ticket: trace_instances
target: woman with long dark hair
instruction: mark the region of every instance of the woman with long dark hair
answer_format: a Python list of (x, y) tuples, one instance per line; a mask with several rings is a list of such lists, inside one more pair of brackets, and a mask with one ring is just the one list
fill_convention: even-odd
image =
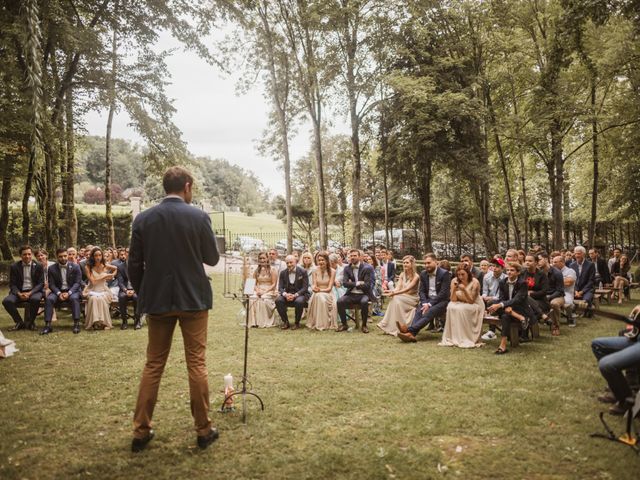
[(629, 260), (627, 255), (621, 255), (618, 261), (615, 262), (612, 268), (612, 272), (611, 272), (614, 277), (613, 288), (618, 290), (618, 302), (619, 304), (623, 303), (624, 293), (624, 288), (629, 285), (629, 280), (628, 276), (630, 268)]
[(117, 268), (113, 265), (107, 264), (102, 250), (98, 247), (94, 247), (91, 251), (85, 268), (85, 272), (88, 283), (83, 292), (83, 296), (87, 299), (85, 329), (112, 329), (112, 323), (110, 313), (110, 306), (113, 297), (108, 285), (109, 281), (113, 280), (117, 272)]

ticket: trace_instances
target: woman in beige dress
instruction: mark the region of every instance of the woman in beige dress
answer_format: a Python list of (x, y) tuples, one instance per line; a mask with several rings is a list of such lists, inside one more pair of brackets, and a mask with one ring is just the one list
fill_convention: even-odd
[(115, 276), (118, 269), (114, 266), (106, 263), (102, 250), (98, 246), (91, 250), (90, 256), (85, 268), (88, 283), (83, 292), (83, 296), (87, 299), (86, 308), (86, 314), (85, 329), (112, 329), (112, 324), (110, 313), (110, 307), (112, 300), (112, 294), (108, 284)]
[(440, 346), (457, 346), (461, 348), (469, 348), (478, 347), (484, 345), (480, 341), (484, 312), (484, 303), (480, 294), (480, 285), (477, 279), (473, 278), (470, 271), (460, 265), (456, 271), (456, 278), (451, 281), (450, 300), (446, 313), (446, 321)]
[(320, 252), (317, 256), (317, 265), (312, 274), (313, 278), (312, 294), (308, 309), (307, 322), (307, 327), (316, 330), (335, 329), (337, 325), (337, 309), (336, 298), (333, 292), (336, 271), (331, 268), (329, 256), (327, 252)]
[(254, 295), (251, 296), (249, 302), (249, 326), (265, 328), (276, 326), (277, 319), (275, 313), (275, 302), (278, 277), (277, 269), (270, 266), (268, 256), (266, 252), (261, 252), (258, 256), (258, 266), (254, 274), (256, 281), (256, 285), (254, 289)]
[(415, 257), (408, 255), (403, 258), (403, 273), (399, 275), (398, 281), (393, 291), (387, 290), (383, 290), (383, 295), (391, 299), (383, 318), (377, 325), (385, 333), (390, 335), (397, 336), (398, 332), (396, 321), (409, 326), (414, 317), (419, 300), (418, 294), (419, 276), (416, 271), (415, 264)]

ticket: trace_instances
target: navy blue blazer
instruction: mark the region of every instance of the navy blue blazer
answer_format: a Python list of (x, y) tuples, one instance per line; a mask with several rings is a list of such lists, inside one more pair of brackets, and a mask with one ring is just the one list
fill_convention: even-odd
[(386, 263), (386, 280), (389, 281), (395, 281), (396, 264), (392, 261), (390, 261)]
[(129, 277), (127, 269), (128, 265), (127, 262), (120, 262), (116, 265), (117, 269), (117, 277), (116, 275), (117, 282), (120, 292), (127, 292), (127, 286), (129, 282)]
[(368, 296), (370, 300), (374, 300), (374, 295), (372, 291), (372, 287), (375, 283), (375, 272), (372, 266), (365, 262), (361, 261), (360, 263), (357, 280), (354, 275), (353, 269), (351, 264), (345, 265), (343, 272), (343, 280), (342, 284), (346, 289), (345, 294), (350, 294), (353, 289), (356, 288), (356, 282), (361, 281), (365, 283), (363, 285), (357, 288), (364, 292), (364, 294)]
[[(19, 261), (11, 265), (10, 270), (10, 293), (18, 295), (17, 294), (21, 292), (24, 280), (24, 277), (22, 261)], [(44, 287), (44, 270), (42, 265), (39, 262), (31, 261), (31, 275), (32, 285), (31, 294), (43, 291)]]
[[(80, 267), (78, 264), (67, 262), (67, 280), (68, 292), (72, 294), (80, 292), (82, 283), (82, 275)], [(54, 294), (58, 295), (62, 290), (62, 277), (59, 263), (56, 262), (48, 268), (48, 274), (49, 288)]]
[[(437, 296), (435, 301), (431, 301), (431, 306), (434, 306), (444, 302), (445, 304), (449, 302), (450, 298), (450, 292), (451, 276), (450, 272), (440, 267), (436, 267), (435, 287)], [(418, 291), (421, 305), (429, 303), (429, 276), (427, 271), (423, 270), (420, 274), (420, 283)]]
[(551, 266), (547, 274), (548, 280), (546, 295), (548, 301), (557, 298), (564, 298), (564, 279), (561, 271), (555, 267)]
[(586, 292), (593, 290), (595, 274), (595, 267), (591, 261), (587, 259), (585, 259), (582, 266), (582, 271), (580, 276), (578, 274), (579, 269), (577, 261), (573, 261), (569, 266), (569, 268), (572, 268), (576, 273), (577, 278), (575, 284), (575, 291), (579, 291)]
[(299, 296), (303, 296), (308, 299), (310, 295), (308, 288), (309, 277), (306, 271), (297, 265), (295, 271), (295, 279), (294, 283), (290, 283), (289, 276), (289, 270), (287, 269), (280, 272), (279, 277), (278, 288), (280, 295), (284, 295), (284, 293), (291, 293)]
[(528, 307), (528, 288), (526, 283), (520, 276), (516, 282), (511, 296), (509, 296), (508, 277), (499, 281), (499, 302), (502, 303), (505, 308), (510, 307), (516, 312), (526, 316), (529, 314)]
[(128, 274), (134, 290), (138, 293), (137, 313), (161, 314), (174, 311), (198, 311), (207, 310), (212, 307), (212, 289), (205, 271), (203, 264), (216, 265), (220, 259), (209, 215), (203, 211), (188, 204), (180, 198), (170, 197), (164, 199), (161, 203), (138, 214), (133, 222), (128, 264)]

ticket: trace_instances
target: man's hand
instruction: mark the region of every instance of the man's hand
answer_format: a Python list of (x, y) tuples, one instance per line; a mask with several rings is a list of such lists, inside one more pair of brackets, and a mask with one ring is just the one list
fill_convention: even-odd
[(312, 288), (312, 291), (315, 293), (319, 292), (320, 289), (318, 289), (320, 288), (314, 285)]
[(136, 293), (135, 292), (134, 290), (127, 290), (126, 295), (129, 297), (134, 297), (132, 296)]
[(491, 314), (496, 312), (502, 306), (499, 304), (492, 304), (494, 305), (490, 305), (487, 309), (487, 312)]
[(576, 291), (575, 293), (575, 297), (577, 298), (581, 298), (583, 294), (583, 292), (581, 291)]
[(426, 303), (422, 305), (421, 312), (423, 315), (426, 314), (430, 307), (431, 306), (427, 303)]
[(69, 293), (67, 292), (62, 292), (60, 295), (60, 300), (65, 301), (69, 298)]

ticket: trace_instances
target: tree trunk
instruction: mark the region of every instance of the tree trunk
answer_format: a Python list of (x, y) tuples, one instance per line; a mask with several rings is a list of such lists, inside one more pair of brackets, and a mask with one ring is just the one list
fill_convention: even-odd
[(66, 94), (66, 133), (67, 153), (66, 170), (62, 186), (64, 194), (63, 199), (63, 208), (65, 220), (66, 239), (66, 246), (75, 246), (77, 243), (77, 229), (78, 229), (74, 195), (75, 155), (75, 140), (73, 102), (73, 91), (70, 87)]
[(0, 252), (2, 259), (6, 261), (13, 260), (13, 256), (8, 239), (8, 233), (7, 231), (9, 219), (9, 201), (12, 187), (13, 171), (13, 166), (16, 161), (15, 157), (5, 155), (3, 159), (2, 172), (2, 186), (0, 198)]
[[(111, 167), (112, 163), (111, 156), (111, 137), (113, 118), (116, 106), (116, 87), (117, 65), (117, 28), (114, 21), (112, 37), (112, 65), (111, 80), (109, 96), (109, 107), (106, 136), (105, 155), (105, 212), (107, 227), (108, 241), (110, 246), (115, 246), (115, 230), (112, 209), (111, 174)], [(118, 6), (118, 2), (116, 2), (115, 9), (117, 10)]]
[(591, 106), (592, 120), (591, 124), (592, 130), (592, 149), (593, 171), (593, 184), (592, 191), (591, 214), (589, 229), (588, 242), (590, 247), (593, 248), (595, 244), (596, 225), (597, 215), (598, 188), (599, 182), (599, 170), (598, 172), (599, 160), (598, 127), (596, 112), (596, 79), (592, 77), (591, 84)]
[(550, 190), (552, 206), (552, 220), (553, 243), (554, 249), (559, 250), (563, 249), (563, 195), (565, 186), (564, 183), (564, 162), (562, 150), (562, 141), (561, 130), (558, 121), (554, 119), (550, 129), (552, 162), (553, 182), (550, 182)]
[(387, 130), (385, 121), (386, 121), (384, 114), (381, 114), (379, 129), (380, 133), (380, 163), (382, 171), (383, 181), (384, 220), (385, 232), (385, 246), (390, 248), (389, 235), (390, 216), (389, 207), (388, 176), (387, 168), (388, 142)]
[(29, 244), (30, 228), (29, 201), (33, 187), (33, 183), (35, 172), (36, 150), (32, 148), (30, 153), (23, 197), (22, 200), (22, 244)]
[(424, 234), (423, 243), (424, 252), (433, 252), (432, 241), (431, 216), (431, 194), (432, 161), (426, 154), (419, 163), (423, 167), (423, 171), (419, 172), (419, 183), (418, 194), (422, 209), (422, 229)]
[(321, 108), (319, 99), (316, 104), (316, 108), (317, 116), (314, 122), (314, 137), (316, 178), (316, 182), (318, 194), (318, 209), (319, 237), (320, 249), (327, 249), (326, 202), (323, 169), (323, 162), (321, 138)]
[(349, 22), (347, 18), (345, 25), (346, 67), (346, 81), (347, 93), (349, 104), (349, 112), (351, 132), (351, 144), (353, 165), (352, 176), (352, 247), (357, 249), (361, 248), (361, 211), (360, 200), (361, 194), (360, 190), (361, 184), (361, 157), (359, 131), (360, 125), (360, 119), (357, 113), (357, 103), (355, 69), (355, 59), (357, 44), (357, 32), (351, 32), (349, 26)]

